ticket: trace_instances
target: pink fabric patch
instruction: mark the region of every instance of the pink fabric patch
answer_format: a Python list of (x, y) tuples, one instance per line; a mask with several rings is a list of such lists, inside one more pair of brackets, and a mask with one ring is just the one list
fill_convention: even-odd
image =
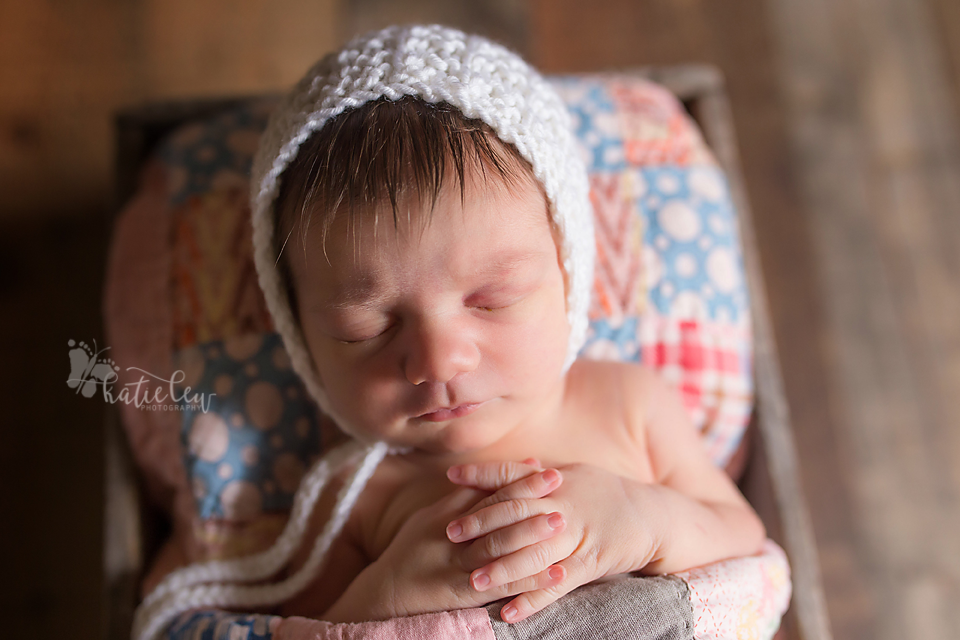
[(767, 540), (761, 552), (757, 555), (720, 562), (676, 574), (688, 583), (693, 611), (696, 640), (770, 640), (778, 630), (782, 616), (788, 607), (791, 595), (790, 568), (784, 551), (771, 540)]
[(496, 640), (486, 609), (467, 609), (456, 611), (396, 618), (385, 621), (350, 624), (336, 624), (293, 616), (283, 619), (273, 634), (273, 640)]
[[(144, 170), (138, 191), (116, 221), (109, 254), (103, 309), (110, 355), (120, 367), (117, 394), (127, 383), (135, 383), (142, 377), (148, 378), (139, 395), (143, 396), (157, 385), (156, 381), (136, 370), (128, 371), (128, 367), (135, 367), (160, 377), (169, 377), (174, 370), (171, 347), (172, 325), (170, 303), (170, 220), (166, 190), (167, 173), (159, 163), (153, 162)], [(175, 508), (174, 495), (189, 494), (181, 456), (180, 437), (180, 416), (178, 412), (141, 410), (135, 404), (117, 403), (138, 465), (153, 497), (169, 511)]]
[[(153, 397), (156, 389), (165, 391), (170, 387), (157, 379), (169, 379), (175, 370), (171, 348), (173, 328), (170, 289), (170, 244), (171, 222), (168, 193), (169, 175), (161, 163), (152, 162), (143, 170), (139, 189), (115, 222), (105, 284), (103, 311), (110, 354), (119, 367), (116, 392), (143, 379), (138, 397)], [(183, 465), (180, 439), (181, 417), (180, 412), (137, 407), (136, 403), (117, 402), (116, 407), (120, 412), (133, 454), (151, 497), (173, 516), (174, 537), (180, 540), (188, 561), (203, 559), (204, 555), (191, 532), (196, 515), (196, 508)]]

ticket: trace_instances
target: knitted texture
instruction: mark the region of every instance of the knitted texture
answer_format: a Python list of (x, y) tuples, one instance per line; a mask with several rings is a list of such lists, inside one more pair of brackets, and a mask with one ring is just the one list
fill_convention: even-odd
[(586, 169), (573, 136), (568, 111), (559, 97), (540, 75), (514, 53), (486, 39), (439, 26), (392, 27), (355, 39), (339, 52), (325, 57), (308, 72), (271, 117), (253, 164), (251, 184), (254, 260), (268, 308), (290, 355), (293, 367), (319, 405), (347, 432), (356, 435), (331, 409), (282, 285), (274, 248), (275, 220), (274, 206), (282, 173), (295, 158), (301, 145), (333, 118), (344, 111), (383, 97), (394, 100), (410, 94), (430, 103), (445, 102), (460, 110), (465, 117), (480, 120), (490, 126), (502, 141), (512, 144), (529, 163), (547, 196), (551, 218), (561, 235), (560, 257), (568, 279), (567, 308), (571, 330), (565, 367), (570, 367), (585, 339), (595, 251), (592, 213)]
[[(322, 568), (331, 546), (340, 532), (364, 487), (387, 452), (387, 447), (381, 444), (363, 448), (358, 442), (348, 442), (330, 453), (316, 464), (304, 478), (298, 490), (294, 510), (286, 528), (272, 548), (260, 554), (244, 558), (193, 565), (173, 572), (148, 595), (136, 611), (132, 633), (133, 640), (154, 640), (177, 615), (191, 609), (203, 607), (249, 607), (278, 604), (287, 600), (307, 586)], [(349, 465), (357, 463), (359, 457), (360, 462), (337, 495), (335, 509), (315, 542), (306, 563), (294, 574), (281, 582), (262, 585), (237, 584), (266, 578), (281, 569), (300, 544), (310, 515), (322, 489), (331, 477)]]

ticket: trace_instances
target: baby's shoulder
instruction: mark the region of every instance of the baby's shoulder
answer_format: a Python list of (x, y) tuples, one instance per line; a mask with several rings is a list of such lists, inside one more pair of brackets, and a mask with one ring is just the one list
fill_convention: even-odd
[(353, 534), (370, 559), (375, 560), (414, 511), (437, 500), (450, 491), (450, 484), (403, 460), (402, 456), (389, 456), (381, 462), (362, 493), (351, 515)]
[(582, 376), (586, 378), (608, 380), (621, 380), (641, 384), (647, 383), (657, 375), (653, 370), (639, 363), (607, 360), (597, 360), (581, 358), (574, 361), (569, 370), (568, 376), (578, 377)]
[(638, 420), (642, 423), (650, 404), (649, 399), (658, 385), (659, 380), (656, 373), (647, 367), (636, 363), (580, 359), (574, 362), (567, 375), (567, 395), (577, 403), (593, 411), (599, 406), (620, 408), (631, 421)]
[(593, 445), (604, 458), (618, 459), (623, 457), (626, 467), (641, 469), (641, 477), (649, 477), (649, 466), (645, 461), (649, 458), (647, 426), (651, 402), (656, 393), (657, 374), (649, 369), (634, 363), (582, 360), (578, 360), (570, 368), (567, 379), (565, 416), (569, 419), (568, 427), (578, 433), (586, 424)]

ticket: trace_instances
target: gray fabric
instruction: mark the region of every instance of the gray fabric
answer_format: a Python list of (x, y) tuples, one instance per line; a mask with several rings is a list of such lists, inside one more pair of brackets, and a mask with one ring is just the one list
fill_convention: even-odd
[(501, 600), (486, 607), (497, 640), (691, 640), (694, 636), (693, 613), (687, 583), (673, 576), (653, 577), (637, 577), (626, 575), (582, 586), (540, 612), (520, 622), (511, 625), (503, 622), (499, 615), (500, 608), (510, 600)]

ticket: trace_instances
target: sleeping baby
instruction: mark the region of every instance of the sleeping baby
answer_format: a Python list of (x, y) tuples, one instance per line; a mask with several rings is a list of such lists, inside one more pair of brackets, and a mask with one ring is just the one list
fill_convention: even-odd
[(311, 395), (352, 441), (303, 483), (289, 527), (275, 548), (242, 565), (208, 568), (192, 577), (174, 575), (160, 586), (143, 609), (155, 617), (139, 622), (145, 638), (175, 606), (158, 607), (164, 597), (191, 606), (188, 587), (201, 581), (271, 580), (270, 585), (206, 587), (204, 604), (236, 607), (281, 603), (279, 612), (337, 622), (372, 620), (478, 606), (507, 598), (499, 613), (505, 622), (521, 621), (581, 585), (622, 573), (665, 574), (760, 551), (765, 535), (761, 522), (727, 475), (710, 461), (675, 390), (637, 364), (575, 360), (585, 336), (595, 250), (586, 173), (562, 101), (536, 72), (514, 54), (484, 39), (441, 27), (390, 28), (359, 39), (317, 64), (271, 118), (253, 169), (254, 260), (274, 323)]

